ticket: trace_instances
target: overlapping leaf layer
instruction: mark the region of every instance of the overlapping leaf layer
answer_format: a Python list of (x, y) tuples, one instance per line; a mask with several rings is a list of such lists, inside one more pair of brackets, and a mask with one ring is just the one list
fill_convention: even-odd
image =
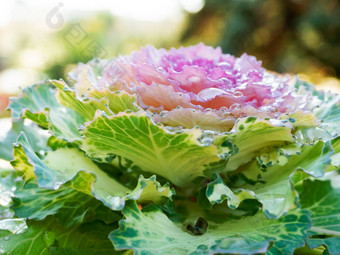
[[(136, 95), (125, 90), (117, 90), (117, 86), (106, 86), (82, 91), (82, 95), (62, 81), (53, 80), (24, 89), (20, 96), (11, 100), (10, 108), (14, 121), (11, 129), (1, 141), (0, 158), (11, 162), (12, 168), (1, 169), (0, 190), (0, 254), (191, 254), (291, 254), (295, 253), (339, 254), (340, 232), (340, 194), (338, 169), (340, 162), (340, 144), (339, 131), (340, 115), (339, 96), (317, 92), (313, 87), (300, 81), (296, 82), (297, 91), (309, 91), (319, 105), (308, 112), (299, 111), (276, 118), (253, 116), (240, 117), (229, 127), (207, 129), (216, 119), (215, 113), (201, 112), (196, 117), (210, 116), (208, 121), (190, 120), (191, 125), (180, 125), (181, 122), (162, 121), (165, 117), (143, 106)], [(94, 66), (99, 70), (103, 62), (93, 63), (85, 69), (88, 76)], [(93, 79), (83, 77), (89, 85)], [(85, 80), (78, 80), (78, 87)], [(332, 182), (327, 180), (332, 173)]]

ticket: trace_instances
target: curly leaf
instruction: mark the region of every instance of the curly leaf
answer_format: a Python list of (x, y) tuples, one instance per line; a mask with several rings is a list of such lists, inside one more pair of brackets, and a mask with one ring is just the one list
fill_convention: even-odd
[(64, 225), (68, 227), (81, 224), (86, 220), (98, 218), (97, 213), (105, 212), (107, 218), (114, 217), (119, 220), (118, 215), (115, 216), (113, 211), (103, 206), (101, 202), (93, 198), (93, 197), (77, 191), (64, 185), (57, 190), (53, 190), (40, 188), (37, 184), (31, 182), (26, 184), (15, 191), (15, 197), (13, 197), (13, 204), (12, 208), (16, 216), (23, 218), (39, 220), (43, 220), (49, 215), (55, 215)]
[(78, 129), (81, 123), (84, 123), (85, 119), (75, 111), (60, 104), (57, 100), (55, 91), (49, 83), (41, 83), (24, 89), (18, 98), (11, 99), (9, 109), (11, 109), (13, 119), (14, 118), (25, 118), (30, 119), (41, 126), (49, 129), (56, 136), (70, 140), (77, 140), (81, 138)]
[[(208, 222), (208, 227), (206, 233), (200, 236), (191, 234), (184, 230), (186, 226), (180, 226), (175, 224), (163, 213), (159, 207), (146, 208), (143, 212), (139, 210), (136, 204), (131, 201), (127, 205), (123, 210), (125, 219), (120, 222), (120, 228), (110, 233), (110, 237), (117, 250), (128, 249), (132, 249), (136, 255), (147, 254), (203, 254), (226, 253), (236, 253), (247, 254), (262, 253), (269, 249), (266, 254), (292, 254), (295, 248), (303, 246), (306, 235), (305, 231), (309, 228), (310, 223), (307, 211), (293, 211), (289, 214), (276, 220), (269, 220), (261, 213), (254, 216), (246, 217), (239, 220), (228, 220), (222, 223), (216, 224), (212, 222)], [(269, 248), (269, 242), (273, 242), (273, 246)]]
[[(290, 151), (284, 147), (280, 149), (285, 152), (285, 160), (274, 162), (264, 168), (263, 165), (259, 166), (259, 162), (255, 160), (251, 163), (244, 166), (238, 170), (229, 174), (226, 183), (219, 176), (212, 182), (207, 185), (206, 194), (207, 198), (212, 204), (221, 203), (226, 199), (230, 208), (236, 208), (244, 200), (250, 198), (256, 199), (262, 203), (265, 214), (270, 218), (274, 218), (279, 217), (290, 210), (296, 207), (298, 203), (298, 194), (294, 188), (294, 183), (304, 179), (309, 176), (322, 177), (329, 166), (331, 162), (330, 157), (334, 152), (330, 142), (324, 143), (320, 141), (314, 145), (305, 145), (297, 155), (295, 150)], [(296, 171), (302, 169), (302, 173)]]
[(34, 123), (29, 123), (25, 122), (25, 125), (23, 120), (13, 120), (11, 128), (5, 135), (3, 139), (0, 138), (0, 159), (9, 160), (7, 161), (13, 160), (13, 148), (12, 144), (16, 142), (17, 138), (21, 132), (26, 132), (28, 139), (34, 150), (34, 151), (38, 152), (43, 150), (44, 151), (48, 150), (47, 141), (49, 136), (46, 131), (41, 129)]
[(300, 193), (301, 207), (310, 211), (311, 214), (312, 226), (308, 233), (310, 237), (307, 242), (308, 246), (311, 248), (315, 248), (321, 245), (325, 245), (331, 254), (335, 254), (339, 251), (340, 235), (340, 228), (339, 224), (340, 220), (340, 188), (333, 188), (330, 181), (310, 180), (308, 179), (303, 182), (302, 186), (297, 187)]
[[(231, 131), (215, 139), (214, 144), (219, 146), (220, 149), (219, 153), (228, 156), (229, 160), (224, 171), (231, 171), (236, 169), (240, 166), (252, 160), (256, 156), (258, 151), (269, 146), (281, 146), (288, 142), (293, 142), (294, 140), (291, 131), (291, 127), (283, 121), (265, 120), (258, 119), (255, 117), (246, 117), (248, 118), (239, 119)], [(234, 152), (230, 153), (230, 145), (237, 148)]]
[(200, 176), (204, 176), (204, 172), (208, 167), (209, 164), (218, 162), (220, 159), (217, 155), (217, 149), (214, 145), (208, 146), (204, 146), (198, 143), (197, 138), (200, 134), (200, 130), (195, 130), (179, 133), (171, 133), (160, 125), (156, 125), (143, 113), (137, 114), (123, 114), (111, 117), (99, 116), (92, 122), (87, 124), (83, 132), (85, 136), (81, 148), (91, 157), (104, 159), (112, 155), (117, 155), (130, 160), (136, 165), (144, 171), (150, 172), (165, 177), (177, 186), (185, 186)]
[(318, 99), (318, 102), (311, 102), (308, 104), (317, 106), (313, 111), (318, 119), (322, 121), (320, 127), (327, 131), (334, 137), (339, 135), (340, 129), (339, 127), (340, 123), (340, 95), (327, 92), (317, 91), (313, 85), (303, 81), (297, 80), (295, 86), (298, 88), (302, 87), (308, 91), (312, 91), (314, 96)]
[(87, 122), (93, 120), (96, 111), (100, 110), (104, 112), (108, 115), (111, 115), (128, 110), (136, 112), (142, 109), (135, 105), (136, 100), (136, 96), (130, 95), (124, 91), (118, 91), (112, 92), (107, 88), (97, 89), (93, 89), (87, 92), (87, 98), (83, 99), (78, 98), (76, 92), (71, 89), (64, 81), (51, 80), (50, 82), (56, 87), (58, 88), (58, 98), (61, 104), (65, 105), (67, 107), (72, 109), (82, 116)]
[(138, 112), (141, 108), (136, 105), (136, 95), (131, 95), (126, 92), (122, 90), (120, 91), (116, 91), (112, 92), (107, 88), (104, 88), (100, 89), (93, 89), (89, 90), (88, 94), (87, 94), (89, 98), (94, 98), (98, 99), (103, 98), (107, 98), (108, 100), (108, 109), (115, 114), (129, 110), (134, 112)]
[(154, 203), (164, 197), (170, 197), (173, 193), (167, 185), (161, 187), (157, 181), (153, 178), (148, 179), (140, 178), (136, 187), (133, 191), (111, 177), (88, 158), (86, 158), (82, 152), (74, 148), (61, 148), (55, 151), (50, 151), (44, 159), (40, 159), (34, 152), (28, 142), (24, 134), (18, 137), (18, 144), (14, 151), (19, 152), (18, 157), (12, 163), (13, 167), (19, 169), (29, 169), (30, 176), (36, 178), (38, 185), (43, 188), (54, 190), (58, 190), (61, 186), (69, 181), (68, 186), (83, 193), (94, 196), (101, 201), (107, 206), (115, 210), (120, 210), (124, 205), (126, 199), (142, 200), (146, 198), (143, 197), (144, 192), (148, 198), (151, 189)]
[(59, 223), (54, 218), (48, 218), (47, 220), (41, 221), (27, 221), (28, 230), (26, 232), (10, 234), (0, 238), (0, 252), (4, 255), (24, 255), (39, 254), (43, 255), (56, 254), (81, 254), (88, 255), (93, 254), (102, 255), (111, 254), (118, 254), (108, 239), (107, 236), (112, 227), (112, 226), (99, 222), (88, 223), (72, 228), (67, 229)]
[[(16, 187), (15, 182), (15, 178), (16, 180), (17, 176), (14, 172), (10, 171), (3, 175), (0, 172), (0, 229), (2, 224), (6, 223), (6, 219), (11, 217), (13, 213), (10, 209), (12, 198), (14, 195), (13, 193)], [(5, 219), (5, 221), (1, 220)]]

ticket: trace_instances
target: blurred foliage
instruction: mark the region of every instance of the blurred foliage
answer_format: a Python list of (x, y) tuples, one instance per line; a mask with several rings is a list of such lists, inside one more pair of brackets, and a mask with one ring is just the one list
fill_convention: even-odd
[[(221, 46), (224, 52), (238, 56), (245, 52), (262, 60), (265, 67), (278, 72), (301, 73), (308, 73), (319, 76), (327, 76), (340, 77), (340, 2), (336, 0), (289, 0), (285, 1), (269, 0), (208, 0), (200, 12), (193, 14), (188, 14), (180, 34), (173, 34), (163, 39), (157, 35), (157, 24), (146, 24), (146, 33), (142, 31), (137, 32), (131, 27), (119, 24), (116, 19), (109, 14), (103, 14), (84, 20), (79, 21), (89, 37), (86, 41), (93, 40), (98, 41), (106, 52), (106, 58), (120, 54), (126, 54), (146, 44), (153, 44), (157, 47), (166, 47), (195, 44), (202, 41), (213, 46)], [(59, 61), (52, 61), (44, 71), (51, 78), (64, 78), (69, 64), (80, 62), (86, 62), (96, 55), (86, 54), (86, 48), (78, 46), (68, 50)], [(65, 44), (65, 34), (70, 25), (56, 33), (59, 44)]]
[[(144, 22), (116, 17), (109, 12), (97, 12), (71, 19), (70, 23), (65, 23), (61, 28), (53, 29), (44, 24), (28, 22), (18, 22), (10, 25), (4, 33), (0, 33), (0, 38), (5, 40), (0, 41), (0, 110), (0, 117), (5, 115), (3, 111), (8, 102), (8, 94), (15, 95), (20, 91), (7, 88), (23, 87), (48, 78), (57, 79), (61, 78), (66, 79), (66, 74), (79, 62), (86, 62), (94, 57), (110, 58), (122, 54), (128, 54), (147, 44), (165, 48), (185, 46), (202, 42), (209, 45), (222, 47), (223, 52), (239, 56), (245, 52), (263, 61), (264, 67), (278, 72), (284, 72), (304, 74), (302, 78), (319, 85), (323, 88), (340, 92), (340, 81), (334, 77), (340, 77), (340, 0), (206, 0), (205, 6), (197, 13), (186, 13), (180, 17), (175, 17), (171, 20), (148, 22)], [(80, 37), (72, 41), (72, 37), (79, 32)]]
[(263, 61), (265, 67), (280, 72), (297, 73), (301, 72), (308, 73), (319, 72), (325, 76), (340, 76), (340, 2), (336, 0), (287, 0), (283, 1), (273, 0), (233, 0), (229, 1), (215, 0), (209, 0), (200, 12), (190, 17), (187, 27), (181, 38), (181, 42), (206, 41), (221, 46), (224, 52), (239, 56), (244, 52), (255, 56)]
[[(66, 78), (66, 73), (68, 65), (82, 62), (86, 63), (93, 58), (97, 57), (95, 53), (90, 48), (92, 43), (97, 45), (104, 54), (102, 57), (108, 57), (106, 51), (101, 44), (107, 45), (108, 41), (111, 36), (110, 29), (114, 24), (114, 19), (109, 13), (101, 13), (96, 16), (88, 19), (74, 22), (68, 24), (56, 32), (55, 36), (55, 40), (57, 40), (59, 45), (63, 45), (63, 53), (62, 58), (57, 61), (51, 61), (44, 71), (48, 77), (53, 79)], [(72, 31), (81, 33), (81, 40), (77, 40), (72, 37)]]

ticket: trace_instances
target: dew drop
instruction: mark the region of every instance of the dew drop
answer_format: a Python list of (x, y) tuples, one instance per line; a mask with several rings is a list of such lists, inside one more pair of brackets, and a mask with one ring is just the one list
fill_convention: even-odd
[(47, 246), (51, 246), (54, 243), (55, 239), (55, 234), (52, 232), (45, 231), (43, 238), (44, 241)]
[(242, 97), (243, 95), (243, 93), (239, 91), (236, 91), (234, 94), (235, 97)]

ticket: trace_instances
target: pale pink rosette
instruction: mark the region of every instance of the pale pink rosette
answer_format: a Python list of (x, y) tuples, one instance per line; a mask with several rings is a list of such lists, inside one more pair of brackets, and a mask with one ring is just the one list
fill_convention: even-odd
[(205, 129), (224, 131), (231, 128), (238, 117), (255, 116), (263, 118), (277, 118), (286, 113), (291, 113), (301, 110), (308, 110), (308, 100), (313, 95), (307, 94), (299, 95), (295, 88), (289, 84), (289, 77), (275, 74), (267, 71), (261, 66), (261, 61), (257, 61), (255, 57), (244, 54), (238, 58), (228, 54), (223, 54), (220, 47), (215, 49), (201, 43), (194, 46), (168, 50), (162, 49), (157, 49), (152, 46), (148, 46), (127, 56), (122, 56), (103, 64), (102, 76), (91, 84), (100, 87), (106, 86), (116, 90), (124, 90), (128, 92), (137, 94), (139, 105), (145, 109), (155, 113), (155, 120), (171, 126), (181, 126), (188, 128), (199, 126)]

